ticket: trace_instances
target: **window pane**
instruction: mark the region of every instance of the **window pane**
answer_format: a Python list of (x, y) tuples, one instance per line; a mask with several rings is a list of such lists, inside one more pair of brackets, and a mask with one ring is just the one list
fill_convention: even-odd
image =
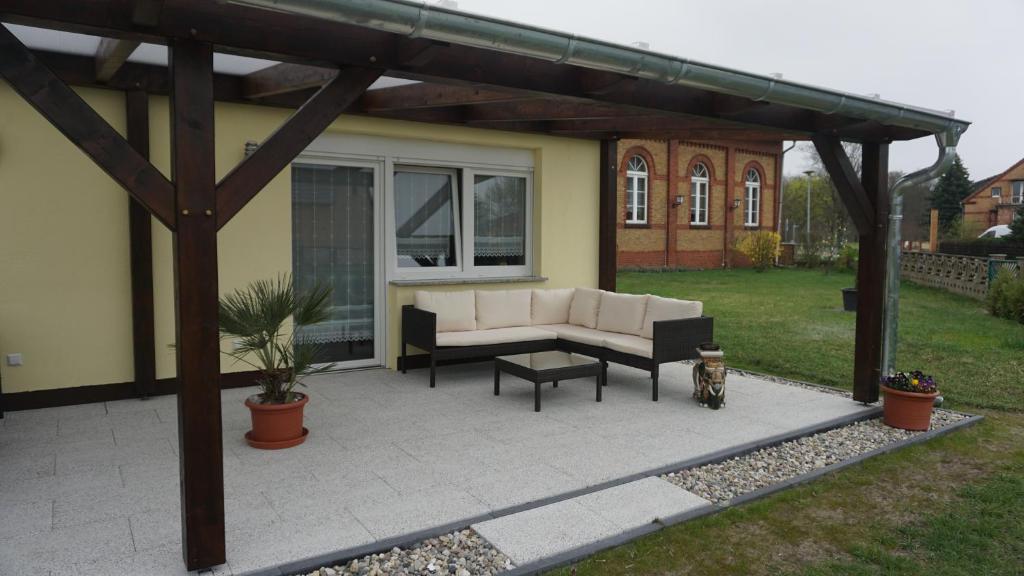
[(404, 268), (457, 266), (456, 233), (458, 227), (455, 221), (453, 174), (443, 173), (430, 173), (396, 170), (394, 175), (395, 223), (398, 267)]
[(293, 234), (293, 276), (296, 292), (304, 293), (319, 285), (332, 287), (328, 320), (302, 329), (296, 335), (301, 339), (318, 345), (316, 361), (329, 362), (374, 358), (374, 303), (375, 290), (373, 197), (374, 189), (374, 174), (372, 168), (301, 164), (294, 164), (292, 170)]
[(521, 266), (526, 264), (526, 242), (527, 194), (526, 177), (475, 175), (474, 180), (474, 265), (479, 266)]

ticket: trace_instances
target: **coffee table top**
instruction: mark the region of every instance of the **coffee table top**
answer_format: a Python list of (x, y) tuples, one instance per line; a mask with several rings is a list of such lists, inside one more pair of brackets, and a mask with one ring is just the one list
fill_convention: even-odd
[(600, 364), (598, 360), (587, 356), (560, 351), (544, 351), (539, 352), (497, 357), (497, 360), (513, 364), (536, 371), (542, 371)]

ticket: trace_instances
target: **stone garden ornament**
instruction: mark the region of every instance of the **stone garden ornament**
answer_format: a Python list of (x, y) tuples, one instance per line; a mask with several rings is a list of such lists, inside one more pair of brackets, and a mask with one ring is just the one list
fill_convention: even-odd
[(716, 410), (725, 405), (725, 386), (727, 370), (724, 361), (724, 354), (717, 344), (707, 343), (702, 345), (697, 349), (701, 359), (694, 367), (693, 372), (694, 389), (693, 396), (701, 406), (707, 406)]

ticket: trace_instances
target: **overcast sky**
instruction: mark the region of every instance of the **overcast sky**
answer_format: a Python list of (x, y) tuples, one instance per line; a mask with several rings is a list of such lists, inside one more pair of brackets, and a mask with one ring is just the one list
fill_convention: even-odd
[[(652, 50), (759, 73), (781, 72), (788, 79), (861, 94), (877, 93), (887, 100), (942, 110), (955, 110), (957, 116), (974, 122), (961, 140), (960, 153), (974, 180), (1001, 172), (1024, 155), (1024, 0), (625, 0), (458, 0), (459, 9), (622, 43), (648, 41)], [(912, 171), (932, 163), (937, 155), (933, 139), (923, 139), (891, 146), (890, 169)], [(786, 174), (805, 169), (805, 159), (794, 151), (786, 156)]]

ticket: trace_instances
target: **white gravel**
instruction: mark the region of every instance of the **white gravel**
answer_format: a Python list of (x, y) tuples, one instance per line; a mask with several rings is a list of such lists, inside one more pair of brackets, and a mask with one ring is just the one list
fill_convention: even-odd
[[(791, 478), (915, 436), (921, 433), (886, 427), (879, 418), (855, 423), (781, 444), (718, 463), (667, 474), (661, 477), (714, 503), (725, 502), (737, 496), (784, 481)], [(940, 428), (964, 419), (965, 415), (943, 410), (934, 410), (931, 429)]]
[(365, 556), (359, 559), (354, 559), (343, 565), (324, 567), (309, 573), (305, 576), (436, 576), (446, 575), (465, 576), (492, 575), (513, 567), (511, 561), (473, 530), (467, 529), (424, 541), (408, 548), (394, 548), (387, 552)]

